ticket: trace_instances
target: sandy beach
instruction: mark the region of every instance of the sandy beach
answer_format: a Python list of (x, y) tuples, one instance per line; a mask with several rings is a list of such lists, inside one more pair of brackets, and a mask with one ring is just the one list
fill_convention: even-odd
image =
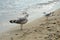
[[(31, 22), (26, 24), (23, 26), (23, 30), (21, 32), (20, 27), (18, 24), (15, 28), (10, 28), (12, 29), (7, 32), (2, 33), (0, 36), (0, 40), (60, 40), (60, 9), (58, 9), (54, 11), (53, 15), (49, 16), (48, 19), (44, 16), (45, 17), (39, 18)], [(46, 19), (47, 19), (47, 20), (46, 21)]]

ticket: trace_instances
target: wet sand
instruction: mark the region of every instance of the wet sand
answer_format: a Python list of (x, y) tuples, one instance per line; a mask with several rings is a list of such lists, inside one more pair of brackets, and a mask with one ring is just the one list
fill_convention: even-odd
[(2, 33), (0, 37), (0, 40), (60, 40), (60, 9), (59, 9), (55, 11), (54, 11), (53, 15), (49, 16), (48, 19), (44, 16), (45, 17), (39, 18), (29, 23), (25, 24), (22, 31), (20, 30), (20, 26), (16, 26), (15, 28), (10, 28), (12, 29), (7, 32)]

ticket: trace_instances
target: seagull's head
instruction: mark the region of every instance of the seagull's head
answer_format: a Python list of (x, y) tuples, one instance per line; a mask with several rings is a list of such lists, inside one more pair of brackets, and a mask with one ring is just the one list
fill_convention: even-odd
[(26, 18), (30, 15), (26, 12), (21, 13), (26, 16), (23, 17), (27, 17)]

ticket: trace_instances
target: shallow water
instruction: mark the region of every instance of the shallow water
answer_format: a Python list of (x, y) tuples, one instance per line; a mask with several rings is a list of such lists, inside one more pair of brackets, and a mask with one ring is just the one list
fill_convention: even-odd
[[(48, 0), (44, 1), (46, 0), (35, 0), (37, 1), (33, 0), (0, 0), (0, 32), (3, 32), (10, 29), (11, 28), (16, 26), (18, 24), (13, 24), (9, 23), (9, 20), (14, 19), (16, 19), (20, 17), (21, 15), (22, 10), (23, 11), (27, 11), (28, 15), (29, 13), (28, 21), (29, 19), (28, 23), (29, 22), (36, 19), (37, 18), (44, 16), (43, 12), (47, 12), (47, 13), (51, 11), (53, 11), (59, 8), (60, 8), (59, 4), (60, 6), (60, 3), (59, 2), (46, 5), (40, 6), (39, 7), (35, 6), (35, 5), (39, 3), (43, 3), (46, 2), (44, 3), (48, 2)], [(28, 8), (27, 10), (25, 9)], [(50, 1), (51, 1), (52, 0), (50, 0)]]

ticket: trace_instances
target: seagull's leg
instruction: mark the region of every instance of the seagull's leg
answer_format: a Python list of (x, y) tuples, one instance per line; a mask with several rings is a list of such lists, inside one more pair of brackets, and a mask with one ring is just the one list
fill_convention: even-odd
[(48, 17), (46, 17), (46, 23), (48, 23)]
[(47, 26), (49, 26), (48, 19), (48, 15), (46, 18), (46, 22)]
[(23, 25), (24, 24), (21, 24), (21, 30), (24, 30), (22, 29)]

